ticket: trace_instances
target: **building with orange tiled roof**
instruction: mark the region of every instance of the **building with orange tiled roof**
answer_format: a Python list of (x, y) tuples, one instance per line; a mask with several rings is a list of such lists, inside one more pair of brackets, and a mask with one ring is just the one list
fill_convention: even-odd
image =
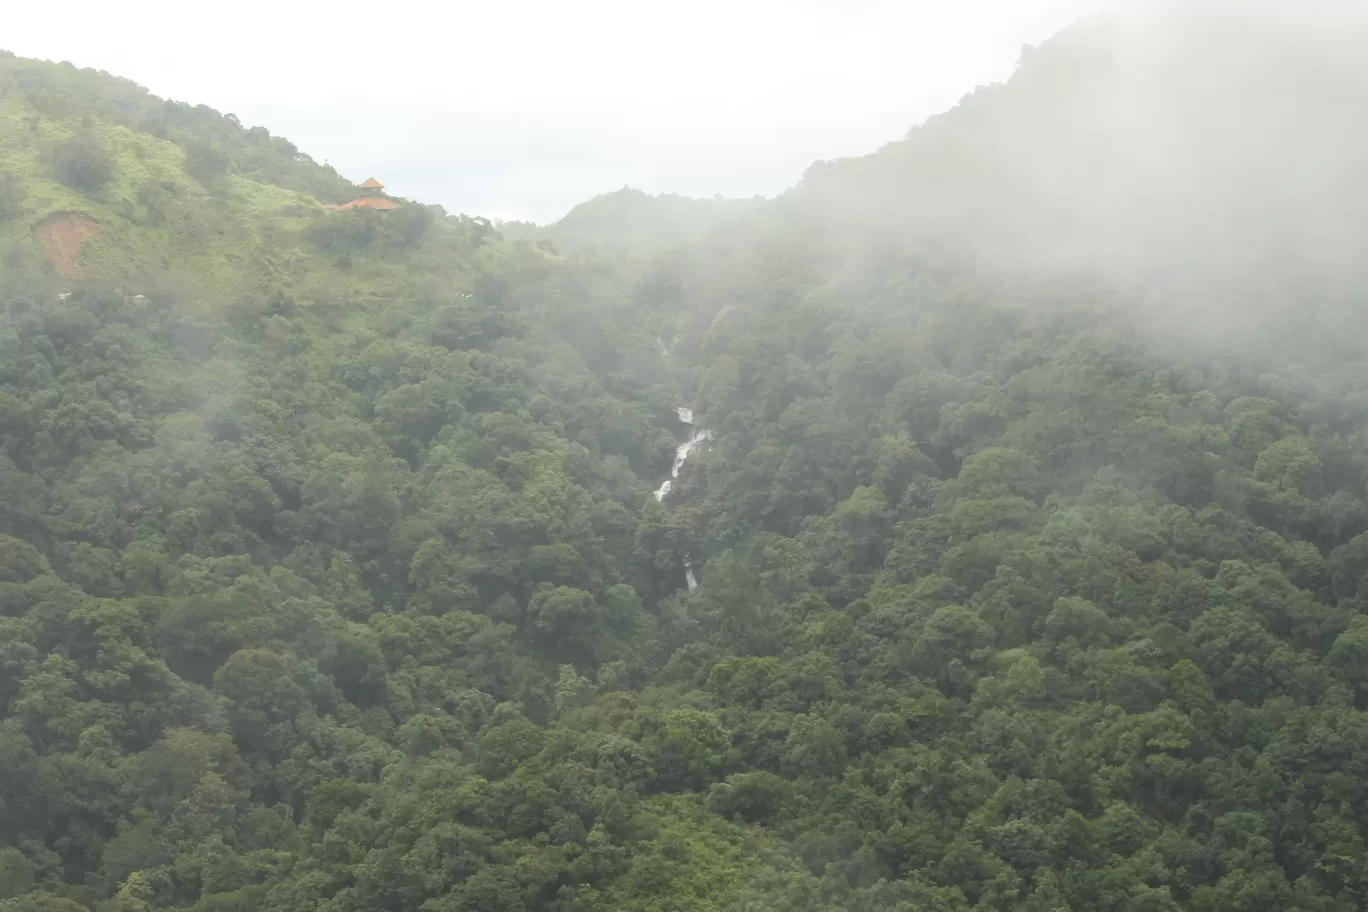
[(334, 211), (364, 208), (380, 210), (391, 210), (400, 208), (400, 204), (383, 195), (383, 185), (372, 176), (358, 186), (362, 195), (348, 203), (324, 206), (329, 210)]

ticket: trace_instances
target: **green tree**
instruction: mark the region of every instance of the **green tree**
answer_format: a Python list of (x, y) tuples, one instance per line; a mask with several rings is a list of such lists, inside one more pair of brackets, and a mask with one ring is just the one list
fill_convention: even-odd
[(57, 179), (72, 188), (88, 194), (98, 191), (111, 181), (114, 175), (114, 161), (100, 139), (91, 132), (83, 131), (57, 146), (52, 153), (52, 163)]

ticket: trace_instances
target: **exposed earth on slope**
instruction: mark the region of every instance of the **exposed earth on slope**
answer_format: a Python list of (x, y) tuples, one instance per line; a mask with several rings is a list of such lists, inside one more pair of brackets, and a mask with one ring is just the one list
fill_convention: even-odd
[(78, 259), (81, 248), (87, 240), (99, 234), (100, 226), (89, 216), (80, 212), (60, 212), (49, 215), (34, 227), (34, 236), (42, 246), (47, 259), (61, 275), (69, 277), (78, 273)]

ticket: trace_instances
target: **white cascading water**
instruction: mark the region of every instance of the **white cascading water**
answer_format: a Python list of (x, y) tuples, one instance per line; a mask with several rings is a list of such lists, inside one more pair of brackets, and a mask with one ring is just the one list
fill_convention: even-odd
[(655, 496), (658, 502), (662, 501), (672, 488), (672, 479), (677, 478), (681, 469), (692, 452), (705, 442), (712, 439), (712, 432), (707, 429), (700, 429), (694, 426), (692, 409), (685, 407), (677, 407), (676, 412), (682, 423), (690, 426), (689, 440), (677, 446), (675, 458), (671, 472), (671, 479), (666, 479), (655, 492)]
[[(690, 407), (676, 407), (676, 412), (681, 422), (690, 428), (688, 440), (677, 446), (675, 459), (672, 467), (670, 479), (666, 479), (654, 493), (657, 501), (661, 503), (672, 488), (672, 480), (677, 478), (681, 469), (690, 455), (705, 442), (712, 439), (712, 430), (698, 428), (694, 425), (693, 412)], [(684, 567), (687, 587), (690, 593), (697, 588), (698, 582), (692, 566), (686, 558)]]

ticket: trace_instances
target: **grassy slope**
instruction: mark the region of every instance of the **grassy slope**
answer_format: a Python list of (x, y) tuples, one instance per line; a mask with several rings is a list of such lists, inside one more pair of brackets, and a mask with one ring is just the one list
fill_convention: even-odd
[[(186, 170), (186, 150), (171, 141), (90, 114), (41, 112), (22, 91), (0, 92), (0, 172), (18, 176), (26, 193), (18, 216), (0, 222), (0, 257), (17, 250), (38, 258), (42, 253), (32, 231), (49, 214), (68, 211), (83, 212), (98, 222), (102, 231), (82, 246), (77, 279), (57, 281), (57, 285), (78, 285), (82, 282), (118, 282), (132, 289), (169, 277), (217, 298), (284, 291), (304, 300), (388, 299), (436, 288), (447, 290), (466, 284), (459, 276), (448, 276), (430, 249), (400, 256), (355, 255), (344, 266), (313, 248), (303, 235), (307, 226), (334, 216), (309, 194), (227, 173), (208, 188)], [(83, 129), (93, 134), (110, 154), (115, 168), (110, 184), (88, 195), (61, 184), (52, 171), (51, 151)], [(163, 197), (157, 212), (146, 203), (149, 190)]]
[[(31, 228), (52, 212), (75, 211), (86, 213), (101, 225), (101, 233), (82, 246), (81, 276), (93, 279), (144, 279), (174, 265), (213, 289), (231, 292), (256, 281), (252, 266), (260, 266), (273, 238), (285, 235), (302, 214), (322, 209), (316, 201), (302, 194), (230, 176), (218, 198), (185, 172), (185, 151), (173, 143), (119, 125), (93, 121), (89, 128), (109, 152), (114, 162), (114, 176), (109, 185), (88, 196), (59, 183), (43, 160), (46, 151), (71, 138), (82, 125), (77, 119), (42, 116), (19, 92), (0, 97), (0, 168), (19, 177), (26, 191), (22, 215), (0, 226), (0, 242), (6, 249), (33, 243)], [(140, 198), (142, 187), (165, 185), (173, 198), (166, 207), (166, 217), (160, 225)]]

